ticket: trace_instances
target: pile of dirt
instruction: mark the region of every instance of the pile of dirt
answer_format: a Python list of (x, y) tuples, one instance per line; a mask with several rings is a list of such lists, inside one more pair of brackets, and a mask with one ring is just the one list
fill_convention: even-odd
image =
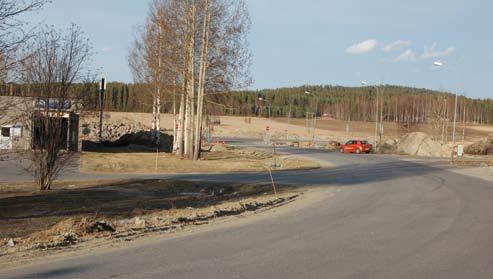
[(396, 148), (397, 150), (398, 139), (389, 139), (379, 145), (378, 153), (385, 154), (395, 154), (397, 153)]
[(106, 148), (116, 148), (120, 151), (154, 151), (158, 146), (160, 152), (165, 152), (169, 153), (172, 152), (173, 144), (173, 136), (160, 132), (160, 137), (159, 144), (157, 147), (154, 139), (154, 133), (151, 131), (139, 131), (123, 135), (115, 141), (105, 141), (101, 142), (87, 141), (82, 141), (82, 149), (85, 151), (95, 152), (102, 151)]
[(219, 143), (217, 144), (215, 144), (211, 145), (210, 150), (212, 152), (219, 152), (234, 151), (235, 149), (235, 147), (230, 145)]
[(249, 160), (263, 160), (271, 158), (274, 156), (272, 150), (266, 150), (254, 148), (242, 148), (229, 145), (225, 144), (214, 144), (209, 148), (208, 153), (203, 153), (203, 160), (222, 160), (226, 159)]
[(466, 154), (473, 155), (488, 155), (493, 154), (493, 134), (490, 134), (486, 139), (472, 144), (468, 146), (464, 150)]
[[(111, 143), (106, 144), (111, 145), (118, 147), (133, 145), (152, 146), (156, 146), (155, 143), (154, 136), (152, 131), (139, 131), (139, 132), (127, 134), (124, 135), (117, 140)], [(159, 136), (159, 149), (166, 149), (165, 152), (171, 152), (173, 144), (173, 136), (161, 132)]]
[(409, 133), (403, 136), (397, 140), (389, 140), (382, 144), (379, 151), (382, 153), (391, 154), (398, 154), (415, 156), (438, 157), (443, 157), (448, 156), (452, 153), (450, 149), (447, 145), (443, 145), (435, 140), (429, 135), (422, 132), (412, 132), (414, 133)]
[(58, 223), (50, 228), (49, 229), (31, 234), (29, 237), (16, 239), (16, 242), (21, 245), (31, 245), (35, 248), (51, 248), (69, 246), (77, 243), (79, 238), (88, 234), (91, 221), (84, 217), (80, 218), (68, 218)]
[(337, 141), (329, 141), (328, 146), (327, 144), (327, 148), (328, 150), (337, 151), (341, 148), (341, 143)]
[(189, 207), (182, 209), (176, 209), (139, 212), (139, 215), (129, 218), (112, 218), (104, 220), (100, 220), (94, 217), (71, 217), (63, 220), (46, 230), (40, 231), (24, 237), (5, 239), (0, 247), (0, 255), (36, 249), (53, 249), (70, 246), (99, 238), (131, 240), (150, 232), (170, 232), (179, 230), (187, 226), (207, 224), (211, 220), (221, 217), (237, 215), (249, 212), (280, 206), (296, 199), (300, 195), (292, 193), (282, 195), (277, 197), (269, 196), (250, 198), (232, 202), (228, 202), (203, 208), (195, 208)]
[[(103, 125), (103, 129), (102, 136), (104, 140), (111, 142), (115, 141), (125, 135), (135, 133), (142, 131), (149, 130), (149, 127), (139, 122), (130, 123), (126, 122), (118, 121), (112, 121), (104, 120)], [(82, 124), (82, 140), (89, 141), (99, 141), (99, 122), (90, 121), (92, 122), (86, 122)]]

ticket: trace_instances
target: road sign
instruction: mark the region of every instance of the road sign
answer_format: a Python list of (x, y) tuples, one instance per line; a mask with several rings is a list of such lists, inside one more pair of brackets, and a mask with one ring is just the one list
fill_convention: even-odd
[(457, 156), (459, 157), (463, 157), (464, 153), (464, 149), (463, 145), (458, 145), (457, 148)]
[(103, 118), (104, 100), (104, 95), (106, 88), (106, 82), (105, 78), (102, 78), (99, 85), (99, 98), (100, 112), (99, 119), (100, 117), (99, 128), (99, 136), (101, 142), (102, 140)]
[(106, 82), (105, 78), (102, 78), (99, 84), (99, 89), (100, 91), (105, 90), (106, 90)]

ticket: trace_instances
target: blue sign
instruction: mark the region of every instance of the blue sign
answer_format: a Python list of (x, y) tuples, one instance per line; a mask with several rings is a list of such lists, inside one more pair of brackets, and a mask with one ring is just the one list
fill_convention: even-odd
[(61, 110), (66, 111), (70, 110), (72, 105), (70, 100), (62, 100), (50, 98), (51, 99), (43, 98), (38, 98), (36, 101), (35, 108), (39, 110)]

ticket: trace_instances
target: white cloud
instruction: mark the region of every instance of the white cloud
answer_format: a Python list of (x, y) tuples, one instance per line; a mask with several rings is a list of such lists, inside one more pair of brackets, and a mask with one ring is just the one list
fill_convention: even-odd
[(423, 55), (420, 57), (423, 59), (427, 59), (443, 57), (449, 56), (453, 54), (456, 50), (456, 48), (452, 46), (445, 49), (441, 51), (436, 49), (436, 43), (434, 43), (429, 49), (426, 45), (425, 47)]
[(363, 54), (368, 53), (374, 50), (378, 45), (378, 41), (373, 39), (370, 39), (353, 45), (346, 49), (347, 54), (348, 53), (355, 54)]
[(383, 50), (387, 52), (388, 52), (400, 49), (406, 47), (407, 47), (412, 43), (409, 41), (397, 40), (383, 47)]
[(415, 62), (416, 60), (416, 56), (414, 52), (410, 49), (408, 49), (405, 51), (393, 60), (393, 62)]

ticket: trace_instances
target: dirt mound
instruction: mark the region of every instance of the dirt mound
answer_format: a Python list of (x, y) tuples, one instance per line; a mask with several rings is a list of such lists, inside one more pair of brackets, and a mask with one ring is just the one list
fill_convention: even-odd
[[(219, 217), (239, 215), (248, 212), (252, 212), (262, 209), (277, 207), (289, 203), (301, 195), (297, 193), (284, 193), (277, 196), (265, 196), (266, 191), (259, 191), (258, 187), (253, 185), (245, 185), (245, 195), (238, 194), (233, 187), (222, 188), (214, 194), (214, 198), (207, 194), (199, 194), (210, 202), (195, 202), (190, 204), (199, 207), (186, 207), (155, 210), (143, 210), (133, 209), (137, 216), (131, 217), (124, 214), (104, 220), (97, 220), (97, 217), (87, 217), (81, 216), (67, 217), (50, 227), (31, 234), (27, 236), (0, 240), (0, 256), (8, 253), (38, 249), (57, 249), (101, 238), (109, 239), (123, 239), (129, 241), (150, 232), (157, 232), (176, 231), (189, 226), (206, 224), (210, 221)], [(189, 200), (196, 200), (200, 196), (192, 195)], [(271, 189), (270, 185), (266, 184), (262, 189)], [(256, 197), (251, 191), (258, 192)], [(258, 193), (265, 192), (263, 196)]]
[(341, 143), (337, 141), (329, 141), (328, 145), (327, 143), (327, 148), (328, 150), (337, 151), (341, 148)]
[(451, 151), (448, 149), (450, 149), (447, 145), (443, 145), (437, 141), (433, 139), (430, 135), (420, 132), (413, 132), (405, 135), (396, 141), (391, 140), (384, 143), (380, 148), (382, 153), (386, 153), (401, 154), (415, 156), (423, 156), (440, 157), (449, 156)]
[[(117, 146), (127, 146), (132, 144), (134, 145), (155, 146), (155, 143), (152, 131), (139, 131), (139, 132), (127, 134), (124, 135), (111, 144)], [(159, 145), (160, 149), (167, 149), (167, 152), (171, 152), (173, 143), (173, 137), (169, 135), (164, 133), (160, 133), (159, 140)]]
[[(152, 131), (139, 131), (137, 132), (131, 133), (123, 135), (115, 141), (104, 141), (100, 143), (96, 142), (88, 141), (83, 141), (83, 150), (95, 152), (100, 151), (105, 151), (104, 148), (117, 148), (121, 151), (155, 151), (156, 147), (157, 147), (154, 139)], [(160, 135), (159, 148), (160, 152), (164, 152), (171, 153), (173, 146), (173, 136), (161, 132)]]
[(464, 150), (466, 154), (475, 155), (488, 155), (493, 154), (493, 134), (490, 134), (486, 139), (472, 144), (468, 146)]
[[(102, 136), (104, 140), (112, 142), (117, 140), (123, 136), (127, 134), (138, 133), (136, 132), (142, 131), (149, 130), (149, 127), (141, 123), (136, 121), (132, 123), (129, 121), (125, 122), (119, 121), (111, 121), (105, 119), (103, 123), (103, 129)], [(99, 122), (95, 121), (88, 121), (82, 124), (82, 139), (88, 141), (99, 141)]]
[(59, 222), (50, 228), (46, 230), (40, 231), (32, 234), (27, 238), (23, 239), (19, 239), (21, 243), (25, 244), (29, 244), (36, 248), (51, 248), (67, 246), (77, 243), (79, 238), (88, 234), (89, 232), (88, 228), (92, 221), (85, 217), (81, 218), (68, 218)]
[(398, 140), (396, 139), (390, 139), (380, 144), (378, 152), (384, 154), (393, 154), (397, 153), (396, 149), (397, 149)]
[(213, 152), (220, 152), (231, 151), (235, 150), (235, 148), (234, 146), (218, 143), (220, 144), (215, 144), (211, 146), (210, 151)]

